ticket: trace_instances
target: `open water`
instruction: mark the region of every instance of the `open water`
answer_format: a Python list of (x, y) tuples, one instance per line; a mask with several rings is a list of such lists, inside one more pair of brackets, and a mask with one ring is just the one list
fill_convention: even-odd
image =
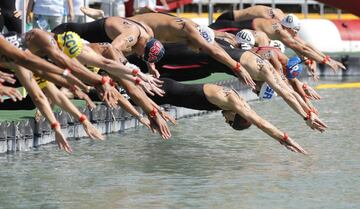
[(0, 156), (0, 208), (64, 208), (68, 209), (111, 208), (144, 208), (148, 209), (173, 208), (260, 208), (316, 209), (360, 208), (360, 89), (324, 89), (319, 91), (323, 99), (315, 104), (320, 112), (321, 117), (330, 127), (325, 133), (317, 133), (306, 126), (303, 120), (280, 99), (268, 102), (252, 102), (251, 106), (261, 115), (282, 130), (287, 132), (311, 154), (306, 156), (290, 152), (254, 126), (245, 131), (234, 131), (225, 124), (220, 112), (204, 116), (179, 120), (179, 124), (172, 128), (172, 140), (164, 142), (156, 135), (151, 134), (144, 128), (107, 136), (107, 140), (103, 142), (86, 140), (70, 141), (75, 151), (71, 156), (59, 151), (55, 145), (44, 146), (33, 151)]

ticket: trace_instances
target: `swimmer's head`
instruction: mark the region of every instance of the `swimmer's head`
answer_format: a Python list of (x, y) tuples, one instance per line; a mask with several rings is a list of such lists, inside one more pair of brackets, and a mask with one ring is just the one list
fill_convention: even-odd
[(289, 80), (291, 80), (299, 77), (302, 71), (302, 67), (301, 60), (298, 56), (294, 56), (294, 57), (289, 58), (288, 62), (286, 66), (286, 75)]
[(159, 61), (164, 55), (165, 53), (165, 49), (161, 42), (156, 39), (152, 38), (145, 44), (145, 47), (143, 55), (143, 59), (147, 62), (151, 63), (155, 63)]
[(253, 34), (252, 34), (250, 30), (242, 29), (244, 30), (239, 31), (236, 35), (236, 40), (239, 45), (240, 45), (241, 49), (249, 50), (253, 48), (255, 44), (255, 38)]
[(296, 16), (293, 14), (289, 14), (283, 18), (280, 23), (282, 26), (286, 28), (289, 33), (293, 36), (295, 36), (300, 30), (300, 21), (297, 16)]
[(215, 35), (214, 31), (210, 28), (206, 26), (200, 25), (202, 26), (198, 25), (200, 26), (197, 26), (197, 29), (202, 37), (209, 43), (212, 44), (215, 42)]
[(82, 52), (83, 46), (83, 41), (78, 34), (74, 32), (68, 31), (57, 35), (57, 39), (58, 45), (62, 50), (65, 54), (71, 58), (74, 58), (78, 56)]
[(280, 50), (283, 54), (285, 51), (285, 46), (281, 41), (277, 40), (271, 40), (269, 45), (272, 47), (274, 47), (280, 49)]
[(228, 123), (233, 129), (238, 130), (243, 130), (249, 128), (252, 124), (252, 123), (245, 119), (241, 116), (238, 114), (237, 114), (234, 112), (226, 110), (223, 110), (222, 113), (225, 118), (227, 124)]

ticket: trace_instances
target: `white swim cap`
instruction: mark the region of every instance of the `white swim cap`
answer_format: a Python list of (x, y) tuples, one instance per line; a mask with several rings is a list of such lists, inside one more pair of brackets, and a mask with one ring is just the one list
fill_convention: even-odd
[(283, 54), (285, 51), (285, 46), (281, 41), (277, 40), (271, 40), (269, 45), (272, 47), (274, 47), (280, 49), (280, 50)]
[(297, 32), (299, 32), (300, 28), (300, 19), (299, 21), (298, 17), (293, 14), (289, 14), (284, 18), (282, 19), (280, 23), (285, 27), (289, 28)]
[(206, 26), (200, 25), (202, 26), (198, 25), (200, 26), (197, 26), (198, 31), (199, 31), (201, 36), (209, 43), (211, 44), (215, 42), (215, 35), (214, 31), (210, 28)]
[(240, 43), (241, 48), (247, 50), (248, 50), (254, 47), (255, 43), (255, 37), (253, 35), (250, 30), (247, 30), (246, 29), (239, 31), (236, 35), (236, 40), (239, 45)]

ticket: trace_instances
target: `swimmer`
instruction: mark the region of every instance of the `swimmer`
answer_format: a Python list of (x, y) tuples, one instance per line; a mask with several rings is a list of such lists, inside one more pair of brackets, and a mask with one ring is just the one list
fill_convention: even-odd
[(254, 88), (255, 84), (252, 80), (248, 73), (244, 70), (239, 69), (241, 68), (240, 63), (233, 60), (214, 42), (214, 35), (213, 31), (206, 27), (200, 26), (193, 22), (192, 20), (178, 17), (163, 13), (149, 13), (145, 14), (137, 15), (127, 19), (134, 21), (144, 23), (151, 28), (155, 37), (164, 43), (175, 43), (180, 42), (185, 43), (191, 48), (196, 51), (200, 50), (208, 54), (217, 60), (225, 65), (230, 69), (233, 70), (238, 77), (243, 79), (246, 84)]
[[(283, 98), (286, 102), (301, 118), (305, 118), (309, 115), (316, 117), (317, 130), (324, 132), (327, 126), (317, 117), (312, 110), (296, 92), (290, 88), (288, 86), (282, 79), (280, 75), (270, 63), (260, 57), (260, 56), (246, 50), (239, 49), (222, 40), (217, 40), (220, 46), (235, 60), (241, 63), (247, 70), (255, 81), (262, 82), (267, 82), (270, 86), (279, 96)], [(178, 80), (183, 80), (187, 79), (190, 80), (197, 79), (200, 77), (206, 77), (213, 72), (223, 72), (234, 75), (232, 71), (224, 65), (205, 53), (196, 53), (187, 48), (185, 44), (173, 44), (169, 45), (165, 44), (167, 52), (163, 60), (157, 63), (157, 68), (164, 72), (163, 76), (168, 76), (172, 78), (181, 78)], [(136, 60), (131, 60), (138, 65), (141, 66), (141, 63), (136, 62)], [(178, 59), (179, 56), (183, 59)]]
[(194, 51), (202, 51), (202, 52), (210, 55), (214, 59), (224, 64), (236, 74), (239, 78), (243, 79), (244, 83), (248, 85), (253, 88), (255, 87), (255, 84), (246, 70), (242, 68), (240, 63), (234, 60), (216, 43), (213, 31), (207, 27), (197, 25), (196, 23), (189, 19), (182, 18), (163, 13), (148, 13), (131, 17), (130, 19), (143, 22), (150, 26), (154, 32), (155, 37), (159, 39), (163, 43), (184, 43)]
[[(261, 56), (264, 60), (268, 60), (277, 71), (279, 73), (285, 78), (287, 78), (286, 82), (290, 83), (293, 88), (298, 94), (302, 96), (304, 100), (308, 105), (312, 106), (308, 99), (320, 99), (320, 95), (313, 89), (297, 79), (300, 75), (302, 71), (302, 62), (299, 57), (294, 57), (289, 60), (287, 56), (284, 54), (285, 48), (284, 44), (277, 40), (273, 41), (270, 41), (270, 46), (258, 47), (254, 47), (256, 44), (256, 39), (253, 35), (252, 31), (245, 29), (237, 33), (236, 40), (241, 49), (249, 50)], [(256, 92), (260, 92), (261, 84), (257, 86)], [(302, 87), (306, 87), (305, 89)]]
[(110, 86), (109, 79), (101, 76), (90, 71), (75, 59), (71, 59), (59, 50), (57, 51), (51, 50), (47, 50), (45, 54), (44, 51), (46, 49), (50, 49), (56, 47), (57, 44), (55, 40), (50, 37), (46, 37), (49, 44), (42, 45), (38, 48), (34, 47), (38, 43), (42, 44), (40, 39), (35, 31), (40, 31), (39, 29), (32, 31), (27, 33), (22, 36), (19, 34), (11, 32), (4, 34), (5, 38), (11, 43), (15, 45), (20, 46), (25, 49), (29, 49), (32, 53), (37, 55), (41, 57), (47, 57), (51, 59), (56, 65), (62, 68), (66, 68), (65, 72), (66, 76), (69, 74), (73, 74), (83, 81), (90, 85), (95, 87), (102, 96), (102, 98), (105, 102), (105, 103), (111, 107), (115, 107), (117, 103), (117, 99), (120, 94), (116, 89)]
[[(153, 96), (152, 99), (158, 104), (170, 104), (176, 106), (200, 110), (223, 110), (222, 113), (227, 123), (236, 130), (241, 130), (249, 128), (253, 124), (286, 147), (288, 149), (294, 152), (305, 154), (308, 154), (300, 145), (290, 138), (287, 134), (282, 132), (270, 123), (265, 120), (258, 115), (235, 90), (213, 84), (183, 84), (167, 78), (163, 78), (164, 83), (163, 87), (165, 92), (165, 97)], [(315, 124), (314, 118), (309, 119), (307, 123)]]
[(152, 29), (147, 25), (140, 21), (138, 21), (120, 17), (109, 17), (106, 18), (87, 23), (65, 23), (56, 27), (52, 32), (56, 34), (60, 34), (69, 31), (75, 32), (82, 38), (91, 43), (111, 43), (114, 48), (119, 52), (121, 52), (127, 55), (134, 53), (146, 61), (150, 72), (158, 77), (158, 74), (153, 64), (161, 59), (165, 52), (161, 43), (152, 37), (154, 36)]
[[(227, 28), (231, 28), (233, 30), (227, 31), (235, 34), (239, 31), (243, 29), (249, 29), (264, 32), (270, 39), (275, 40), (279, 40), (285, 44), (288, 47), (295, 51), (299, 55), (306, 57), (316, 62), (328, 65), (330, 67), (335, 71), (341, 69), (345, 69), (345, 66), (341, 63), (332, 59), (318, 50), (313, 46), (307, 43), (300, 38), (297, 34), (299, 31), (301, 26), (300, 21), (296, 16), (292, 14), (287, 14), (283, 19), (279, 20), (275, 19), (257, 18), (253, 18), (248, 20), (240, 21), (221, 20), (212, 23), (209, 27), (215, 30), (226, 31)], [(315, 73), (316, 69), (311, 69)]]
[(282, 10), (277, 8), (272, 8), (267, 6), (261, 5), (256, 5), (240, 10), (235, 10), (223, 12), (217, 19), (216, 21), (228, 20), (233, 21), (241, 21), (250, 20), (256, 18), (262, 18), (271, 19), (282, 20), (285, 16)]

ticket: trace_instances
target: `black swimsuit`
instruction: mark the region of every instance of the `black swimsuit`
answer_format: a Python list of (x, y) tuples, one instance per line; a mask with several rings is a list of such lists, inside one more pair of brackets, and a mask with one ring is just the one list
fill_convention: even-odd
[(60, 34), (65, 32), (67, 31), (71, 31), (76, 33), (82, 38), (90, 42), (91, 43), (100, 43), (104, 42), (111, 43), (112, 41), (108, 36), (106, 33), (105, 28), (105, 24), (106, 18), (104, 18), (92, 22), (86, 23), (65, 23), (61, 24), (53, 29), (52, 32), (56, 34)]
[(249, 20), (248, 20), (237, 22), (230, 20), (219, 20), (209, 25), (209, 27), (213, 29), (214, 30), (231, 33), (236, 35), (236, 33), (243, 29), (249, 29), (254, 30), (253, 21), (253, 19)]
[[(193, 80), (207, 77), (216, 72), (224, 72), (231, 75), (235, 75), (230, 68), (218, 61), (213, 58), (209, 55), (203, 52), (197, 53), (188, 48), (185, 44), (175, 43), (171, 44), (164, 44), (165, 50), (166, 52), (163, 58), (156, 64), (156, 68), (160, 73), (162, 78), (163, 77), (171, 78), (178, 81), (182, 81)], [(239, 61), (242, 54), (247, 51), (235, 48), (232, 48), (230, 44), (225, 41), (220, 40), (216, 39), (219, 44), (234, 60)], [(146, 63), (136, 56), (127, 56), (128, 61), (138, 66), (145, 72), (147, 71)]]
[(220, 110), (220, 108), (213, 104), (208, 101), (204, 93), (203, 88), (204, 84), (183, 84), (167, 78), (163, 78), (160, 80), (164, 81), (162, 89), (165, 91), (165, 95), (163, 97), (157, 96), (151, 96), (150, 98), (156, 103), (160, 105), (165, 104), (170, 104), (176, 106), (189, 108), (199, 110)]

